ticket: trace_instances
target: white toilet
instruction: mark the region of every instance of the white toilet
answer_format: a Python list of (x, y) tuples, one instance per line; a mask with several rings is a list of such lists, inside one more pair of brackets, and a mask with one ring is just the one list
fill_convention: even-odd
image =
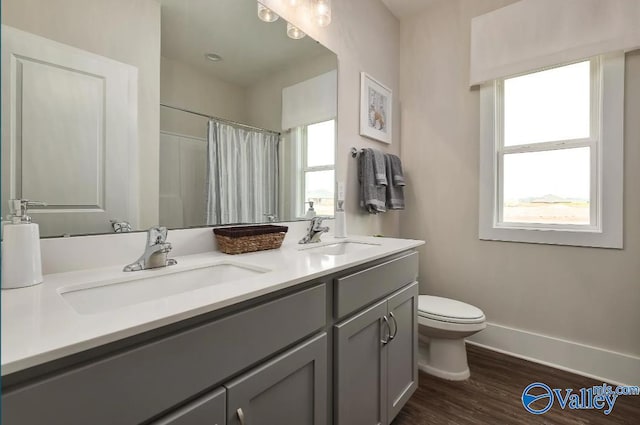
[(420, 370), (435, 376), (449, 380), (466, 380), (470, 375), (467, 360), (464, 338), (483, 330), (486, 326), (484, 313), (477, 307), (458, 301), (440, 297), (424, 295), (420, 295), (418, 304), (419, 344), (419, 351), (418, 366)]

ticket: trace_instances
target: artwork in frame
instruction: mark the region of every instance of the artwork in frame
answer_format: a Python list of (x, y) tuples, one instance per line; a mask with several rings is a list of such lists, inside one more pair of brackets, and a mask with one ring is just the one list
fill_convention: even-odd
[(360, 135), (374, 139), (388, 144), (392, 144), (392, 91), (387, 87), (376, 80), (366, 73), (361, 71), (360, 130)]

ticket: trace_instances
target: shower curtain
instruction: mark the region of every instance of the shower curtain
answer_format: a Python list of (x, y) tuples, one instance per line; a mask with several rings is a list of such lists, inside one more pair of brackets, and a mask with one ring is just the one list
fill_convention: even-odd
[(269, 215), (278, 216), (278, 161), (279, 135), (271, 132), (254, 130), (234, 126), (220, 121), (210, 120), (208, 124), (207, 151), (207, 208), (206, 212), (207, 224), (254, 223), (267, 221)]

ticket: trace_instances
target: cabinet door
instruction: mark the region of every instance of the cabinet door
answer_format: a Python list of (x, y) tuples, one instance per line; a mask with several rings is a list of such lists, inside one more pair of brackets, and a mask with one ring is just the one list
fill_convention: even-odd
[(392, 333), (389, 342), (386, 346), (387, 354), (387, 401), (388, 423), (392, 421), (418, 387), (417, 348), (417, 325), (418, 284), (417, 282), (390, 297), (387, 302), (390, 324)]
[(336, 425), (386, 425), (386, 351), (383, 347), (383, 339), (388, 339), (389, 329), (383, 319), (387, 312), (387, 304), (386, 300), (367, 309), (355, 316), (335, 326), (334, 332), (336, 356), (335, 355), (334, 413)]
[(301, 344), (259, 367), (243, 375), (226, 385), (228, 402), (228, 425), (327, 425), (327, 337), (324, 333), (306, 342)]
[(225, 388), (219, 388), (158, 421), (152, 423), (155, 425), (201, 425), (205, 424), (212, 425), (226, 425), (226, 419), (225, 417), (226, 409)]

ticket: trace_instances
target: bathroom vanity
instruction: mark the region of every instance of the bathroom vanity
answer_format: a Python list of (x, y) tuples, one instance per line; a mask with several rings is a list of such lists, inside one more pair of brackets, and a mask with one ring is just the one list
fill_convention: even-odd
[[(308, 36), (297, 40), (286, 39), (289, 24), (283, 19), (267, 24), (257, 16), (255, 0), (220, 0), (213, 2), (163, 0), (67, 2), (4, 0), (2, 14), (2, 62), (8, 64), (2, 78), (2, 205), (17, 195), (46, 202), (31, 213), (41, 232), (43, 284), (2, 292), (2, 425), (242, 424), (247, 425), (388, 424), (416, 388), (417, 249), (421, 241), (380, 238), (351, 238), (297, 245), (307, 222), (293, 223), (305, 215), (305, 202), (313, 198), (318, 215), (333, 215), (335, 180), (337, 143), (338, 55)], [(215, 251), (209, 225), (252, 224), (289, 219), (289, 238), (279, 250), (231, 256)], [(160, 225), (172, 229), (169, 238), (177, 264), (161, 269), (122, 272), (144, 268), (143, 233), (130, 232)], [(296, 143), (279, 140), (285, 132), (300, 135)], [(323, 184), (307, 191), (305, 182), (312, 177)], [(356, 194), (355, 180), (346, 191)], [(259, 143), (238, 142), (242, 136)]]
[[(63, 294), (139, 283), (113, 280), (119, 271), (105, 269), (48, 275), (41, 286), (2, 293), (2, 424), (129, 424), (144, 423), (182, 425), (199, 424), (389, 424), (417, 387), (417, 339), (418, 255), (415, 248), (424, 242), (398, 239), (362, 238), (358, 241), (328, 241), (310, 248), (287, 243), (279, 250), (230, 257), (216, 252), (177, 258), (187, 272), (203, 264), (249, 265), (270, 270), (250, 277), (132, 304), (81, 313), (86, 297), (70, 302)], [(96, 273), (105, 275), (98, 285), (86, 285), (87, 276), (96, 281)], [(169, 273), (178, 276), (183, 272), (179, 271), (151, 271), (166, 279)], [(99, 292), (108, 306), (109, 293)]]

